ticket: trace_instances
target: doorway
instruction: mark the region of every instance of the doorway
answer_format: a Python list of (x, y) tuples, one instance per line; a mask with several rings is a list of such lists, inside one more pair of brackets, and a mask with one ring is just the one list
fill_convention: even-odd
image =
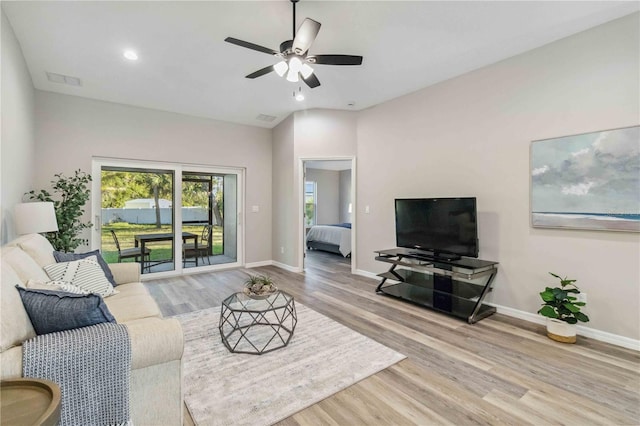
[(302, 215), (301, 228), (302, 240), (301, 261), (302, 269), (330, 267), (346, 268), (352, 271), (355, 266), (352, 261), (354, 254), (355, 242), (355, 158), (311, 159), (301, 159), (302, 185)]

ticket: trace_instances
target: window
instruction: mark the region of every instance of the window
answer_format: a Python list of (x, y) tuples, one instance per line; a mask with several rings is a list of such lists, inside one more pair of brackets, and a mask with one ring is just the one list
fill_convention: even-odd
[(308, 227), (312, 226), (316, 224), (317, 205), (317, 194), (316, 189), (317, 187), (316, 182), (310, 181), (305, 181), (305, 226)]

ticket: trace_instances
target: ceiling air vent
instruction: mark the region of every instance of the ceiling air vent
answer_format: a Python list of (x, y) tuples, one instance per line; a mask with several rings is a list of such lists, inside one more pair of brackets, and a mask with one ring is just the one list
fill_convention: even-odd
[(78, 87), (82, 86), (82, 82), (79, 78), (50, 72), (46, 72), (47, 78), (50, 82), (57, 83), (65, 84)]
[(277, 118), (274, 116), (262, 114), (260, 114), (255, 118), (258, 120), (267, 122), (271, 122), (275, 120)]

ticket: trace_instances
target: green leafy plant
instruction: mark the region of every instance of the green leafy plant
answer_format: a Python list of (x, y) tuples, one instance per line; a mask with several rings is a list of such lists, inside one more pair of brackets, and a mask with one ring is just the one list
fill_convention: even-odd
[(588, 316), (581, 312), (580, 308), (586, 305), (584, 302), (579, 302), (576, 296), (580, 291), (576, 284), (576, 280), (564, 278), (550, 272), (549, 274), (560, 280), (560, 287), (546, 287), (544, 291), (539, 294), (544, 302), (538, 313), (546, 317), (560, 320), (571, 324), (575, 324), (579, 321), (584, 322), (589, 322)]
[(263, 295), (272, 293), (278, 290), (273, 281), (269, 276), (261, 275), (249, 275), (249, 278), (244, 282), (246, 291), (248, 293), (256, 295)]
[(92, 222), (82, 222), (81, 218), (85, 211), (84, 207), (91, 196), (87, 186), (91, 180), (91, 176), (77, 169), (73, 176), (67, 177), (61, 173), (54, 175), (56, 179), (51, 181), (53, 194), (43, 189), (37, 192), (33, 190), (25, 194), (32, 200), (53, 202), (59, 231), (45, 234), (47, 238), (57, 251), (71, 252), (80, 245), (89, 243), (86, 239), (79, 238), (80, 232), (92, 226)]

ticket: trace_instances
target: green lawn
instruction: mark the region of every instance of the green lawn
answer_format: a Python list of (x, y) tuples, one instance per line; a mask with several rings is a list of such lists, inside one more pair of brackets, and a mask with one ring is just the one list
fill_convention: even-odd
[[(108, 263), (118, 263), (117, 250), (110, 231), (114, 230), (118, 238), (121, 249), (132, 248), (135, 242), (134, 235), (141, 234), (164, 233), (168, 233), (173, 231), (171, 225), (163, 225), (160, 229), (153, 225), (132, 224), (123, 222), (110, 224), (102, 226), (102, 246), (101, 251), (102, 255)], [(172, 255), (171, 251), (172, 247), (170, 241), (163, 242), (149, 243), (145, 246), (151, 250), (151, 260), (162, 260), (171, 259)], [(213, 242), (213, 255), (222, 254), (222, 227), (214, 225), (212, 234)], [(193, 233), (198, 235), (198, 242), (200, 242), (203, 225), (183, 225), (183, 231)], [(134, 261), (132, 259), (124, 261)]]

